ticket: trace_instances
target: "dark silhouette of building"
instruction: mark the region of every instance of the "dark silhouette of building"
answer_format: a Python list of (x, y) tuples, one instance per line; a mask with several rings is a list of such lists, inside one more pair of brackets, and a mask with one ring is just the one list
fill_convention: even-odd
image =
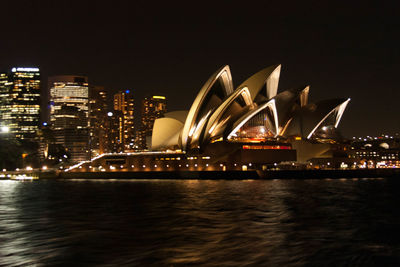
[(107, 127), (107, 93), (103, 86), (90, 86), (89, 95), (89, 121), (90, 135), (90, 152), (92, 157), (111, 151), (109, 144), (109, 131)]
[(159, 96), (155, 95), (150, 97), (147, 97), (142, 101), (141, 120), (140, 130), (137, 132), (136, 141), (138, 148), (142, 150), (147, 149), (151, 147), (151, 139), (153, 128), (154, 122), (157, 118), (161, 118), (167, 111), (166, 101), (167, 101), (165, 96)]
[(117, 110), (113, 112), (108, 112), (108, 118), (107, 116), (106, 126), (108, 130), (108, 136), (109, 148), (110, 152), (114, 152), (116, 153), (123, 152), (124, 150), (123, 136), (124, 122), (123, 115), (122, 111)]

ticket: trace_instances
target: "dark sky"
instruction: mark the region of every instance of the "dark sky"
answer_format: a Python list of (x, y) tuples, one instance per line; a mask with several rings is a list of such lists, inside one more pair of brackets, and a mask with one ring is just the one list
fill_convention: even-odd
[(3, 1), (1, 7), (0, 70), (8, 70), (13, 66), (40, 66), (45, 85), (49, 75), (73, 74), (87, 75), (91, 83), (105, 86), (110, 93), (123, 89), (131, 89), (138, 100), (147, 94), (163, 94), (167, 96), (169, 110), (188, 109), (198, 91), (211, 74), (226, 63), (230, 65), (235, 86), (257, 71), (272, 64), (282, 63), (282, 70), (279, 91), (307, 84), (311, 86), (311, 100), (316, 101), (327, 98), (348, 97), (352, 99), (339, 126), (345, 136), (362, 135), (371, 135), (400, 132), (399, 51), (399, 6), (396, 2), (340, 1), (321, 1), (243, 1), (239, 4), (234, 4), (230, 1), (187, 1), (183, 2), (165, 1), (161, 4), (156, 1), (110, 1), (106, 4), (96, 1)]

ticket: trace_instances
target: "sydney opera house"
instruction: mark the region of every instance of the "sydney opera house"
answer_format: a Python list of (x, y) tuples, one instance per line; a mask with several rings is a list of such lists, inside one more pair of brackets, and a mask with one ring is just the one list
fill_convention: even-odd
[(126, 155), (104, 155), (87, 164), (91, 168), (113, 169), (117, 168), (133, 170), (139, 169), (148, 170), (185, 168), (206, 170), (220, 168), (228, 169), (267, 168), (281, 162), (305, 161), (313, 157), (321, 156), (329, 150), (328, 144), (339, 135), (337, 128), (346, 107), (350, 99), (336, 99), (324, 100), (313, 103), (309, 103), (309, 86), (278, 92), (278, 87), (281, 65), (274, 65), (261, 70), (250, 77), (234, 89), (231, 72), (229, 66), (225, 66), (216, 71), (206, 82), (200, 90), (193, 102), (189, 111), (177, 111), (166, 113), (163, 118), (157, 119), (154, 124), (151, 143), (151, 151)]

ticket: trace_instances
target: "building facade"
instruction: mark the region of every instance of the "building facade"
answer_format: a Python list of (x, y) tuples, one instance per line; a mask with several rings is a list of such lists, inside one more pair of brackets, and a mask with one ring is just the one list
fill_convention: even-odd
[(54, 76), (49, 78), (50, 127), (53, 130), (56, 144), (64, 146), (69, 155), (72, 162), (87, 160), (89, 157), (90, 146), (89, 148), (89, 87), (87, 77), (81, 76), (75, 76), (69, 75), (67, 76)]
[(167, 111), (166, 97), (163, 96), (154, 95), (150, 97), (147, 97), (142, 101), (141, 120), (140, 130), (137, 133), (136, 141), (139, 149), (144, 150), (142, 149), (147, 149), (151, 148), (151, 138), (155, 119), (165, 116), (164, 115)]
[(384, 135), (377, 137), (366, 137), (358, 140), (356, 139), (351, 142), (351, 148), (349, 152), (349, 156), (354, 162), (352, 167), (361, 168), (400, 168), (400, 136), (392, 136)]
[(133, 94), (130, 90), (120, 91), (114, 95), (114, 116), (120, 116), (119, 120), (123, 120), (120, 122), (118, 122), (120, 133), (119, 141), (122, 145), (124, 151), (130, 151), (134, 150), (135, 145), (135, 141), (134, 112), (135, 110)]
[(10, 103), (9, 93), (11, 86), (11, 84), (8, 79), (8, 74), (6, 73), (0, 73), (0, 128), (1, 126), (0, 131), (2, 133), (8, 133), (9, 129), (8, 124), (8, 120), (11, 119), (6, 117), (10, 115), (9, 111), (10, 105)]
[(90, 86), (89, 95), (89, 110), (90, 146), (89, 144), (90, 149), (91, 157), (94, 157), (107, 152), (111, 151), (109, 147), (109, 131), (106, 124), (107, 116), (107, 93), (103, 86)]
[(7, 101), (2, 105), (2, 118), (9, 129), (9, 132), (18, 139), (23, 139), (29, 141), (36, 141), (40, 123), (40, 73), (39, 68), (33, 68), (13, 67), (8, 78), (8, 82), (5, 82), (5, 74), (2, 75), (2, 99)]
[(76, 107), (78, 111), (84, 114), (82, 120), (77, 127), (88, 127), (89, 93), (89, 88), (88, 84), (87, 77), (81, 76), (54, 76), (49, 78), (50, 107), (50, 123), (54, 124), (56, 119), (55, 115), (63, 106)]
[(124, 152), (125, 147), (123, 142), (124, 138), (123, 136), (124, 130), (124, 118), (122, 111), (116, 111), (112, 112), (108, 112), (108, 114), (106, 123), (106, 127), (108, 131), (108, 141), (109, 151), (112, 152), (117, 153)]

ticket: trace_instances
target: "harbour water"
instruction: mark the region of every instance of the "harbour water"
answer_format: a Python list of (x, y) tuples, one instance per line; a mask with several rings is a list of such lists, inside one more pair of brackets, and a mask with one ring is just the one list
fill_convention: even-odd
[(188, 266), (342, 266), (400, 266), (400, 177), (389, 179), (255, 180), (83, 180), (42, 180), (27, 182), (6, 180), (0, 181), (0, 266)]

